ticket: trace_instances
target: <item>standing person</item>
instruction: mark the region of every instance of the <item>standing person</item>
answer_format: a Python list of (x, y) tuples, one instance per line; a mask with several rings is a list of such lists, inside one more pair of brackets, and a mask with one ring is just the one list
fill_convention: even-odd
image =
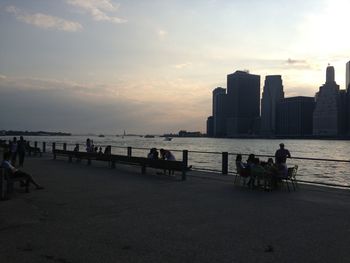
[(284, 144), (282, 143), (280, 143), (280, 149), (277, 150), (275, 154), (275, 161), (277, 166), (282, 170), (283, 170), (284, 175), (287, 176), (288, 171), (286, 163), (286, 159), (289, 158), (291, 158), (291, 154), (290, 154), (289, 150), (284, 148)]
[(86, 150), (87, 152), (91, 152), (91, 149), (93, 144), (92, 140), (91, 140), (88, 138), (87, 137), (86, 144)]
[(26, 142), (23, 137), (24, 136), (20, 136), (20, 139), (18, 143), (18, 149), (17, 149), (19, 160), (19, 167), (23, 167), (24, 160), (25, 156)]
[(18, 146), (17, 142), (17, 138), (15, 137), (13, 137), (13, 141), (10, 141), (10, 145), (11, 161), (12, 165), (15, 165), (16, 164), (17, 154)]

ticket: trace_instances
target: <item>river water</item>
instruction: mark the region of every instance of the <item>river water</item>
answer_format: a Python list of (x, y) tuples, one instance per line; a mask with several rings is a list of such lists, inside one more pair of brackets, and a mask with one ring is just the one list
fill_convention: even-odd
[[(221, 152), (226, 152), (233, 153), (229, 155), (229, 172), (235, 172), (235, 153), (248, 154), (253, 153), (257, 155), (273, 155), (278, 148), (279, 143), (283, 142), (285, 146), (291, 153), (292, 157), (304, 157), (325, 159), (346, 160), (350, 160), (350, 141), (326, 140), (302, 140), (258, 139), (227, 139), (205, 138), (174, 138), (170, 141), (165, 141), (163, 137), (147, 138), (136, 136), (127, 136), (123, 137), (111, 136), (100, 137), (96, 136), (74, 136), (61, 137), (57, 136), (44, 136), (26, 137), (25, 139), (32, 142), (37, 141), (40, 148), (43, 141), (47, 142), (47, 149), (51, 149), (51, 142), (58, 143), (57, 148), (62, 147), (61, 143), (68, 143), (68, 149), (73, 149), (75, 142), (81, 145), (80, 150), (84, 150), (85, 141), (88, 137), (93, 140), (95, 146), (101, 146), (112, 145), (112, 153), (119, 154), (127, 154), (125, 147), (142, 148), (146, 149), (133, 149), (131, 153), (135, 156), (146, 156), (149, 148), (153, 147), (174, 150), (174, 154), (178, 160), (182, 159), (182, 150), (189, 150), (189, 165), (193, 165), (194, 169), (212, 170), (221, 171)], [(298, 176), (299, 179), (313, 182), (327, 183), (350, 186), (350, 163), (301, 160), (292, 158), (288, 160), (288, 166), (299, 165)], [(260, 157), (260, 160), (266, 161), (268, 157)], [(9, 139), (10, 137), (5, 136), (0, 139)], [(248, 156), (243, 156), (244, 161)], [(201, 152), (203, 153), (196, 153), (192, 151)]]

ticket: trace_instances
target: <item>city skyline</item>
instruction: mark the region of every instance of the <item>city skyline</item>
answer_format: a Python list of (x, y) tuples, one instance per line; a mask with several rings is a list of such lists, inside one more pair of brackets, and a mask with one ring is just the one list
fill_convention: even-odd
[(259, 85), (263, 86), (264, 75), (282, 75), (285, 96), (314, 96), (324, 79), (324, 69), (329, 62), (337, 71), (335, 78), (341, 89), (345, 89), (345, 65), (349, 60), (350, 49), (348, 45), (350, 38), (346, 33), (347, 14), (350, 4), (346, 1), (298, 1), (278, 3), (274, 1), (234, 1), (209, 0), (205, 1), (154, 1), (146, 3), (140, 1), (80, 0), (44, 1), (5, 1), (0, 2), (0, 103), (9, 111), (0, 113), (3, 125), (2, 129), (58, 130), (76, 133), (91, 132), (121, 133), (125, 129), (131, 133), (166, 133), (177, 132), (181, 129), (205, 131), (205, 121), (211, 112), (211, 91), (216, 87), (226, 87), (225, 75), (240, 70), (249, 69), (252, 74), (263, 76)]

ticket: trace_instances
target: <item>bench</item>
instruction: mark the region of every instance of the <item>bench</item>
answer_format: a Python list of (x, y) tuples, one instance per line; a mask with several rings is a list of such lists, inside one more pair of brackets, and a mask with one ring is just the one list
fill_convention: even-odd
[(42, 154), (42, 153), (40, 148), (38, 147), (26, 146), (26, 151), (27, 151), (29, 156), (31, 156), (31, 155), (33, 152), (35, 157), (38, 153), (41, 158)]
[(104, 161), (108, 162), (111, 168), (115, 168), (115, 164), (118, 163), (124, 164), (141, 166), (141, 173), (145, 175), (147, 167), (152, 168), (165, 170), (178, 171), (182, 172), (182, 180), (186, 180), (186, 173), (188, 169), (186, 164), (181, 161), (157, 160), (153, 160), (143, 157), (136, 157), (120, 155), (103, 155), (97, 153), (81, 152), (63, 150), (53, 149), (53, 158), (55, 159), (60, 156), (68, 157), (68, 161), (71, 162), (74, 157), (78, 160), (86, 159), (89, 162), (86, 164), (91, 165), (91, 160)]
[[(6, 200), (10, 199), (10, 195), (13, 193), (14, 189), (14, 183), (17, 182), (21, 182), (26, 178), (22, 177), (12, 177), (10, 173), (5, 169), (4, 168), (0, 168), (0, 200)], [(29, 186), (27, 183), (25, 187), (26, 192), (29, 192)]]

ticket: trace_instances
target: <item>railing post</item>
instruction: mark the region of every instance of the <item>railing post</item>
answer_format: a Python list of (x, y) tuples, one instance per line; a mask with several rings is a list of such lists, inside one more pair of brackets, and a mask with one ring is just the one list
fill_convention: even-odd
[(67, 144), (65, 143), (63, 143), (63, 150), (66, 151), (67, 149)]
[(227, 175), (228, 173), (228, 152), (222, 152), (222, 173), (223, 175)]
[(188, 150), (183, 150), (183, 154), (182, 157), (183, 163), (185, 167), (188, 167)]
[(56, 144), (54, 141), (52, 144), (52, 147), (53, 159), (56, 159), (55, 148), (56, 150)]
[(132, 147), (128, 147), (127, 150), (127, 156), (130, 157), (132, 156)]
[(36, 140), (34, 143), (34, 156), (38, 155), (37, 154), (37, 144), (38, 144)]
[(28, 155), (31, 156), (31, 150), (30, 141), (27, 141), (27, 147)]
[(186, 173), (188, 166), (188, 150), (183, 150), (183, 154), (182, 158), (183, 164), (182, 177), (182, 181), (185, 181), (186, 179)]
[(43, 142), (42, 145), (42, 152), (45, 153), (46, 153), (46, 142)]

